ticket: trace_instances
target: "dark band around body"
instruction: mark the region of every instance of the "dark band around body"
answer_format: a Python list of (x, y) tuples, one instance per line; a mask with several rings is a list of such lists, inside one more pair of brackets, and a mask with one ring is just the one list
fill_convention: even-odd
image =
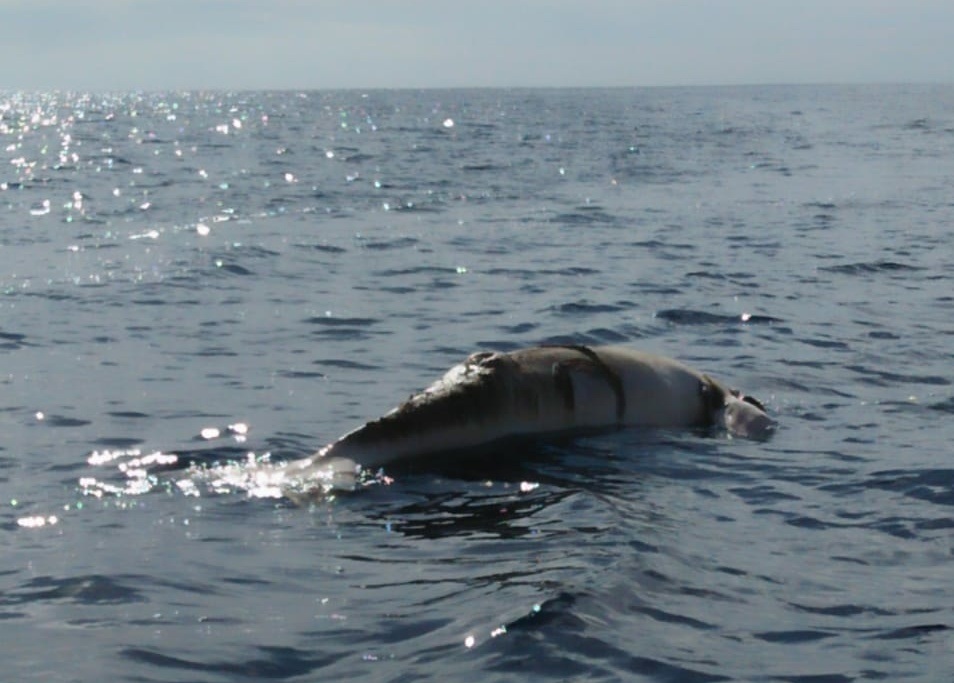
[(546, 347), (555, 348), (563, 348), (575, 351), (584, 356), (593, 363), (613, 390), (616, 398), (616, 416), (619, 423), (623, 422), (626, 410), (626, 397), (622, 380), (599, 356), (593, 349), (585, 345), (567, 344), (547, 344)]

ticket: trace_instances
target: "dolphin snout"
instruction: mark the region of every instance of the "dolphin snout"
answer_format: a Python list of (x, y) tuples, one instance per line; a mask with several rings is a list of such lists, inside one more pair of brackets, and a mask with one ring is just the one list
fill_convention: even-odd
[(728, 396), (724, 409), (724, 418), (725, 428), (732, 434), (748, 438), (760, 439), (769, 437), (776, 427), (776, 423), (771, 417), (758, 407), (749, 402), (737, 398), (733, 396)]

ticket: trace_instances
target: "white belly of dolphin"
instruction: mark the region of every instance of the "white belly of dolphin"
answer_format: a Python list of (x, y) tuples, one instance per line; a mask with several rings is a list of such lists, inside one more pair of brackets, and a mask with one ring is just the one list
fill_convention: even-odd
[(334, 462), (338, 468), (354, 462), (368, 469), (419, 456), (481, 447), (505, 438), (569, 433), (631, 426), (664, 427), (722, 426), (737, 435), (759, 438), (768, 434), (775, 425), (758, 404), (724, 388), (721, 384), (677, 361), (624, 347), (540, 346), (507, 353), (478, 352), (450, 370), (442, 378), (380, 418), (349, 432), (308, 458), (289, 465), (289, 473), (301, 480)]

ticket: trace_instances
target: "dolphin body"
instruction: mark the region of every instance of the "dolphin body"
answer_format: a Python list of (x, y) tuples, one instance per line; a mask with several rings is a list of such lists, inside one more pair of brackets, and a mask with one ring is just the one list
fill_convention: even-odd
[(431, 454), (475, 449), (512, 437), (543, 437), (579, 433), (590, 433), (630, 426), (663, 428), (684, 427), (717, 427), (739, 437), (766, 438), (776, 426), (758, 401), (729, 389), (707, 375), (669, 358), (618, 346), (551, 345), (506, 352), (477, 352), (449, 370), (443, 377), (386, 414), (346, 434), (309, 457), (287, 464), (284, 474), (289, 482), (303, 483), (335, 473), (369, 470)]

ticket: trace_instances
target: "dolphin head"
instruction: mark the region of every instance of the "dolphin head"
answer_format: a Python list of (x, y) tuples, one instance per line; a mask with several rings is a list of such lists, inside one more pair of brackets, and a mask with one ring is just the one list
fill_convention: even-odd
[(702, 375), (703, 381), (700, 387), (703, 402), (708, 412), (709, 423), (725, 429), (732, 435), (755, 439), (766, 439), (775, 428), (776, 423), (766, 412), (762, 403), (753, 397), (745, 395), (734, 389), (728, 389), (707, 375)]
[(727, 431), (731, 434), (748, 438), (759, 439), (767, 438), (774, 430), (777, 423), (765, 412), (764, 407), (757, 399), (747, 396), (736, 390), (725, 393), (725, 401), (722, 410), (722, 421)]

